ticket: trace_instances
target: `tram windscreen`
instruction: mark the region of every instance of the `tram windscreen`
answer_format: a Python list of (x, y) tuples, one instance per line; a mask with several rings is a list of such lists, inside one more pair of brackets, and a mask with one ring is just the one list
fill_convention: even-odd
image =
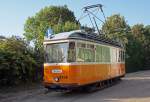
[(67, 43), (60, 43), (56, 44), (50, 44), (46, 46), (45, 55), (45, 61), (48, 63), (62, 63), (67, 61), (67, 57), (68, 47), (69, 44)]
[(44, 47), (46, 47), (45, 50), (45, 62), (48, 63), (62, 63), (71, 62), (75, 62), (76, 55), (75, 52), (75, 42), (71, 42), (69, 43), (62, 43), (52, 44), (48, 44)]

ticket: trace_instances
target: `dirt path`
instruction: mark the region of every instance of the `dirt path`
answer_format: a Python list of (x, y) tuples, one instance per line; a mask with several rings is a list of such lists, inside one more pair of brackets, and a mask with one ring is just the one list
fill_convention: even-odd
[(30, 89), (15, 92), (16, 90), (8, 92), (3, 91), (0, 91), (0, 102), (150, 102), (150, 71), (141, 71), (143, 72), (139, 72), (128, 74), (123, 78), (121, 82), (109, 88), (103, 89), (105, 90), (100, 90), (96, 92), (90, 93), (76, 92), (68, 93), (50, 92), (45, 94), (45, 89), (40, 85), (34, 88), (29, 90)]

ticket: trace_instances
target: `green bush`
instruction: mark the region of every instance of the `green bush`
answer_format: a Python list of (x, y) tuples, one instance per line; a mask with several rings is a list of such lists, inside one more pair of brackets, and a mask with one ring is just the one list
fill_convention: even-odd
[(39, 69), (42, 69), (41, 64), (39, 64), (36, 60), (36, 55), (33, 49), (29, 46), (28, 45), (25, 41), (21, 39), (17, 39), (16, 37), (12, 37), (10, 38), (4, 39), (0, 39), (0, 85), (8, 85), (19, 84), (21, 82), (35, 81), (39, 79), (39, 77), (37, 76), (41, 75)]

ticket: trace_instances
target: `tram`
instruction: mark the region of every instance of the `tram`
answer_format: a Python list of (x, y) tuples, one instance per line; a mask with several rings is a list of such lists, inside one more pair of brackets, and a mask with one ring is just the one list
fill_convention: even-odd
[(53, 35), (50, 39), (44, 41), (45, 54), (44, 71), (43, 83), (46, 88), (57, 91), (58, 90), (70, 90), (78, 88), (95, 85), (97, 86), (103, 84), (104, 84), (109, 81), (109, 82), (113, 82), (113, 80), (118, 79), (119, 79), (125, 75), (125, 51), (123, 45), (113, 40), (111, 40), (107, 38), (102, 35), (98, 35), (97, 33), (89, 33), (79, 30), (75, 30), (77, 31), (73, 31), (61, 33)]

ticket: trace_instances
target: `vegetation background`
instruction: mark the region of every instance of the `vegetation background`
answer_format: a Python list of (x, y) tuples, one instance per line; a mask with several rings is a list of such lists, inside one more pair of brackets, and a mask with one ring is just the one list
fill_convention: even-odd
[[(28, 18), (24, 26), (24, 38), (13, 36), (9, 38), (3, 37), (5, 36), (0, 36), (0, 86), (5, 85), (17, 85), (21, 83), (35, 82), (40, 81), (42, 80), (43, 70), (43, 63), (44, 59), (43, 48), (42, 41), (43, 43), (45, 33), (48, 28), (52, 28), (56, 34), (60, 32), (75, 30), (80, 28), (81, 24), (76, 19), (73, 12), (68, 9), (66, 5), (64, 6), (52, 6), (46, 7), (42, 9), (37, 13), (33, 16)], [(124, 43), (126, 51), (126, 71), (129, 72), (133, 72), (141, 70), (146, 70), (150, 69), (150, 25), (136, 24), (132, 26), (128, 25), (125, 18), (119, 14), (113, 14), (113, 15), (107, 18), (105, 23), (102, 26), (101, 31), (106, 34), (107, 37), (117, 40), (121, 41)], [(31, 41), (34, 45), (35, 46), (30, 46)]]

